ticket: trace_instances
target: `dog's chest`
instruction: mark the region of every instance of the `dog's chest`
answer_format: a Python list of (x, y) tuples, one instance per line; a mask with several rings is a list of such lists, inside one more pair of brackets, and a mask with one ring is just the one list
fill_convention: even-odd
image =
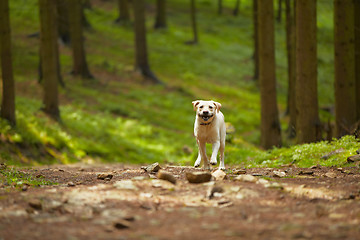
[(208, 143), (212, 143), (218, 141), (219, 139), (219, 132), (216, 127), (205, 125), (198, 125), (195, 129), (195, 134), (196, 138), (200, 140), (200, 141), (204, 141)]

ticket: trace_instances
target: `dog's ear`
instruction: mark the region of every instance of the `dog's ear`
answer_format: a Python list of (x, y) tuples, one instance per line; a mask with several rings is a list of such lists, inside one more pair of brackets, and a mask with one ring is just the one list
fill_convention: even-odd
[(220, 110), (222, 105), (218, 102), (213, 101), (214, 104), (216, 108), (217, 112), (217, 114)]
[(192, 102), (194, 110), (195, 112), (197, 107), (197, 106), (200, 102), (200, 100), (197, 100)]

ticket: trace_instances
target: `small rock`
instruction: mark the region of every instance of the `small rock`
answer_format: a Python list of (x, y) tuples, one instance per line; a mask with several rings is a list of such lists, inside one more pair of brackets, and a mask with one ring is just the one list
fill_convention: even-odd
[(157, 178), (168, 181), (174, 184), (176, 184), (176, 179), (171, 173), (161, 170), (160, 170), (157, 175)]
[(158, 162), (155, 163), (147, 166), (140, 167), (143, 169), (147, 172), (151, 173), (156, 172), (158, 172), (161, 168)]
[(283, 185), (279, 183), (275, 182), (270, 182), (270, 183), (265, 185), (266, 188), (272, 189), (276, 189), (280, 190), (284, 189)]
[(113, 175), (112, 173), (101, 173), (97, 174), (97, 179), (99, 179), (103, 180), (108, 179), (106, 178), (112, 179)]
[(75, 185), (75, 183), (71, 181), (67, 183), (67, 186), (70, 187), (74, 187)]
[(226, 173), (222, 170), (219, 169), (217, 170), (216, 171), (212, 173), (212, 176), (216, 179), (214, 180), (220, 181), (225, 179), (226, 177)]
[(347, 162), (351, 163), (354, 162), (360, 161), (360, 154), (356, 155), (350, 156), (347, 158)]
[(302, 170), (297, 174), (300, 175), (313, 175), (314, 173), (314, 171), (310, 170)]
[(210, 188), (209, 189), (207, 193), (207, 196), (205, 196), (209, 199), (211, 199), (215, 197), (216, 193), (223, 193), (224, 191), (224, 189), (220, 186), (216, 186), (216, 185)]
[(251, 175), (247, 174), (243, 175), (240, 175), (235, 178), (235, 180), (245, 182), (253, 182), (253, 183), (257, 182), (257, 178)]
[(244, 169), (233, 169), (232, 172), (233, 170), (233, 174), (239, 175), (244, 174), (246, 174), (246, 170)]
[(264, 175), (260, 173), (252, 173), (251, 175), (256, 177), (256, 176), (260, 177)]
[(282, 171), (275, 171), (277, 170), (273, 171), (273, 176), (276, 177), (281, 178), (286, 176), (286, 173)]
[(212, 176), (209, 172), (187, 172), (186, 175), (187, 180), (191, 183), (200, 183), (209, 182), (211, 180)]
[(42, 202), (38, 199), (30, 199), (28, 203), (31, 208), (38, 210), (42, 210)]
[(29, 187), (29, 185), (28, 184), (24, 184), (22, 187), (22, 191), (27, 191)]
[(337, 176), (337, 174), (333, 171), (327, 171), (329, 172), (325, 173), (325, 176), (331, 178), (336, 178)]
[(128, 180), (122, 180), (118, 181), (113, 184), (117, 189), (132, 190), (136, 190), (138, 189), (133, 182), (134, 181)]
[(130, 224), (129, 221), (123, 220), (119, 220), (115, 222), (114, 225), (115, 228), (121, 230), (130, 228)]
[(261, 178), (257, 180), (259, 181), (255, 182), (258, 184), (265, 185), (269, 184), (269, 181), (265, 179)]

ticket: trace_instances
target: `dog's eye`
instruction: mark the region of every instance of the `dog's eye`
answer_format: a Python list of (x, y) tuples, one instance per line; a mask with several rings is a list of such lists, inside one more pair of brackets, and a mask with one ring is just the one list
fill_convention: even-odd
[(213, 109), (213, 107), (211, 106), (209, 106), (209, 109)]
[(201, 109), (204, 107), (202, 106), (198, 107)]

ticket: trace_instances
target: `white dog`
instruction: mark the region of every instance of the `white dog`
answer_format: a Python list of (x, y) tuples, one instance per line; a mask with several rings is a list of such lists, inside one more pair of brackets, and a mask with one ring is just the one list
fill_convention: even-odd
[(194, 133), (198, 146), (199, 150), (198, 157), (195, 163), (194, 167), (199, 167), (202, 160), (203, 161), (205, 169), (210, 169), (208, 159), (206, 153), (206, 143), (212, 143), (212, 153), (210, 161), (210, 164), (215, 165), (217, 164), (217, 154), (220, 149), (220, 162), (219, 169), (225, 170), (224, 159), (224, 155), (226, 132), (226, 128), (225, 124), (224, 115), (220, 112), (221, 104), (214, 101), (209, 101), (197, 100), (192, 102), (196, 116), (194, 127)]

